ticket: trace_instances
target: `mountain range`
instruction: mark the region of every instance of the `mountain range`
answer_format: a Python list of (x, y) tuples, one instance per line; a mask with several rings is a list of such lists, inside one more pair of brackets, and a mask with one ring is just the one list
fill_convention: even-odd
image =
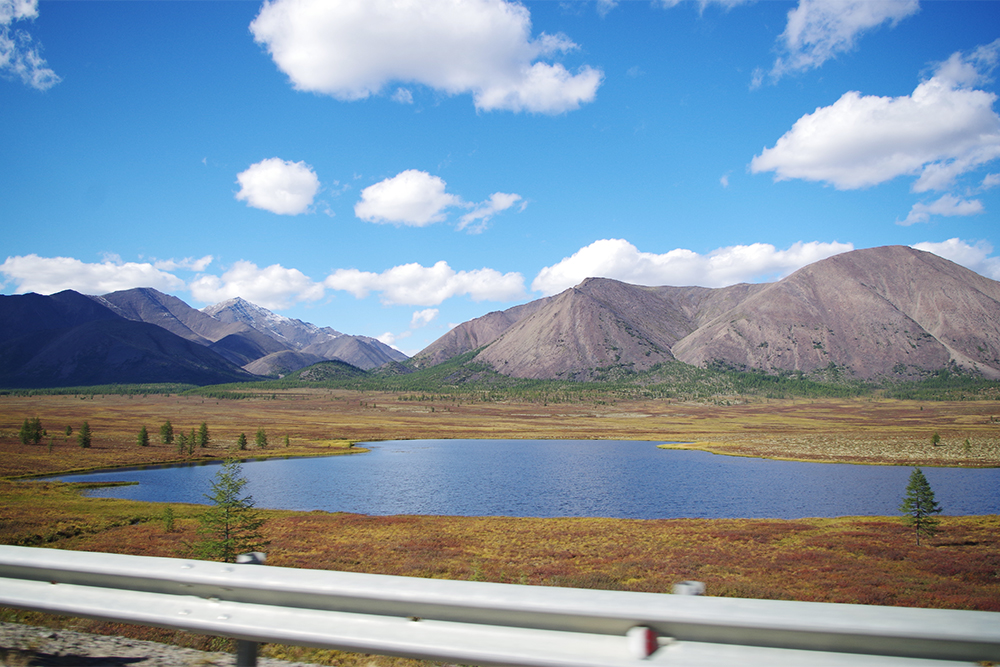
[(736, 285), (720, 288), (686, 287), (646, 287), (593, 277), (559, 294), (462, 323), (413, 357), (410, 363), (415, 368), (431, 367), (457, 355), (479, 350), (473, 359), (505, 375), (523, 378), (589, 380), (611, 369), (640, 372), (666, 361), (780, 372), (836, 370), (842, 377), (918, 379), (928, 372), (955, 366), (1000, 380), (1000, 284), (933, 254), (901, 245), (851, 251), (811, 264), (774, 283)]
[[(516, 378), (587, 380), (651, 370), (665, 361), (773, 373), (833, 374), (850, 380), (919, 379), (931, 372), (955, 367), (1000, 380), (1000, 284), (933, 254), (898, 245), (848, 252), (811, 264), (776, 282), (713, 288), (633, 285), (610, 279), (590, 278), (561, 293), (473, 319), (454, 328), (411, 359), (373, 338), (352, 335), (281, 316), (239, 298), (196, 310), (179, 299), (145, 287), (90, 297), (69, 290), (52, 295), (0, 296), (0, 387), (84, 386), (101, 384), (178, 382), (204, 385), (280, 376), (333, 359), (367, 371), (381, 367), (394, 374), (429, 368), (464, 354), (502, 374)], [(333, 372), (317, 367), (316, 377)]]
[(202, 385), (251, 380), (280, 375), (326, 360), (339, 360), (366, 370), (391, 361), (405, 360), (407, 356), (372, 338), (345, 334), (275, 314), (238, 297), (198, 311), (177, 298), (150, 288), (138, 288), (92, 297), (69, 290), (49, 296), (33, 294), (0, 297), (0, 386), (13, 387), (79, 386), (121, 383), (185, 383)]

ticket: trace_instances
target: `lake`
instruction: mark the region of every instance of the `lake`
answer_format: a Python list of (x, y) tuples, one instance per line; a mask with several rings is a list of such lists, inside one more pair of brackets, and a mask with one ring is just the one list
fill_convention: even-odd
[[(334, 457), (251, 460), (242, 463), (248, 492), (260, 508), (337, 511), (375, 515), (408, 514), (480, 516), (662, 518), (794, 518), (858, 515), (896, 515), (912, 468), (777, 461), (725, 456), (695, 451), (657, 449), (655, 442), (578, 440), (423, 440), (361, 443), (370, 453)], [(138, 481), (139, 485), (95, 489), (89, 495), (147, 501), (204, 503), (219, 463), (130, 469), (58, 477), (66, 481)], [(1000, 514), (1000, 469), (922, 468), (946, 515)]]

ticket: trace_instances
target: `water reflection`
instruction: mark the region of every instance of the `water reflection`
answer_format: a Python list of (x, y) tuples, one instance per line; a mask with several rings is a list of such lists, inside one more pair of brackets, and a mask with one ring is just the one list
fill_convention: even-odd
[[(896, 515), (911, 469), (904, 467), (804, 463), (721, 456), (701, 452), (657, 449), (656, 443), (627, 441), (422, 440), (367, 443), (370, 453), (325, 458), (250, 460), (242, 468), (258, 507), (300, 510), (342, 511), (369, 514), (499, 515), (512, 516), (595, 516), (633, 518), (791, 518), (854, 515)], [(96, 489), (90, 495), (152, 501), (204, 503), (218, 463), (125, 470), (62, 477), (74, 481), (140, 481), (137, 486)], [(1000, 469), (924, 468), (925, 473), (947, 514), (1000, 514)]]

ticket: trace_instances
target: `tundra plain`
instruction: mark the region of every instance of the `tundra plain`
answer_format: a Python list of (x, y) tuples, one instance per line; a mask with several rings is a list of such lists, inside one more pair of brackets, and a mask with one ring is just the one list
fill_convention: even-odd
[[(714, 399), (702, 402), (596, 400), (584, 402), (495, 402), (427, 394), (369, 393), (329, 390), (294, 390), (235, 400), (186, 395), (0, 395), (0, 543), (186, 558), (196, 537), (198, 505), (168, 505), (82, 497), (78, 485), (31, 481), (32, 476), (77, 470), (224, 457), (311, 456), (358, 452), (355, 442), (395, 439), (448, 438), (622, 439), (688, 443), (679, 445), (733, 455), (867, 464), (1000, 466), (1000, 401), (956, 401)], [(677, 580), (704, 580), (711, 595), (1000, 611), (1000, 516), (942, 517), (940, 534), (918, 547), (899, 517), (853, 517), (794, 520), (691, 520), (535, 519), (486, 517), (372, 516), (342, 513), (265, 511), (270, 565), (516, 583), (668, 592)], [(224, 639), (0, 609), (0, 618), (219, 649), (228, 646)], [(405, 665), (414, 661), (266, 645), (264, 655), (339, 665)], [(159, 442), (159, 426), (169, 419), (177, 435), (207, 424), (212, 442), (190, 454)], [(17, 433), (24, 420), (38, 417), (47, 433), (39, 445), (22, 445)], [(90, 449), (79, 448), (76, 435), (86, 420), (94, 437)], [(265, 450), (253, 446), (256, 429), (265, 429), (269, 444)], [(237, 435), (245, 432), (251, 445), (246, 452), (234, 452)], [(139, 448), (136, 434), (145, 424), (151, 445)]]

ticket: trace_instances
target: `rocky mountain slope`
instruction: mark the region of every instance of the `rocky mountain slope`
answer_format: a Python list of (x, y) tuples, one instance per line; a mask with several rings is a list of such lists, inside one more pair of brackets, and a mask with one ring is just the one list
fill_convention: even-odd
[(328, 327), (321, 328), (309, 323), (281, 316), (241, 298), (235, 298), (197, 311), (179, 299), (150, 288), (136, 288), (92, 298), (127, 319), (155, 324), (191, 341), (208, 347), (226, 359), (257, 375), (285, 374), (321, 360), (338, 359), (367, 370), (391, 361), (406, 360), (405, 355), (373, 338), (347, 335)]
[(239, 297), (203, 308), (201, 312), (222, 323), (244, 325), (286, 345), (288, 349), (301, 349), (311, 344), (335, 339), (345, 335), (329, 327), (321, 328), (309, 323), (279, 315)]
[(180, 299), (160, 292), (151, 288), (136, 288), (90, 297), (125, 319), (156, 325), (192, 342), (208, 347), (232, 363), (242, 366), (267, 355), (288, 349), (284, 344), (239, 322), (224, 322), (190, 306)]
[(1000, 379), (1000, 284), (932, 254), (897, 245), (849, 252), (810, 265), (775, 283), (752, 285), (743, 284), (717, 289), (694, 287), (641, 287), (607, 279), (589, 279), (563, 293), (461, 324), (413, 358), (415, 367), (431, 366), (453, 356), (486, 346), (475, 358), (507, 376), (530, 378), (591, 379), (607, 369), (646, 370), (658, 363), (674, 359), (699, 366), (719, 362), (735, 368), (810, 372), (834, 368), (850, 377), (865, 379), (884, 377), (912, 378), (953, 364)]

